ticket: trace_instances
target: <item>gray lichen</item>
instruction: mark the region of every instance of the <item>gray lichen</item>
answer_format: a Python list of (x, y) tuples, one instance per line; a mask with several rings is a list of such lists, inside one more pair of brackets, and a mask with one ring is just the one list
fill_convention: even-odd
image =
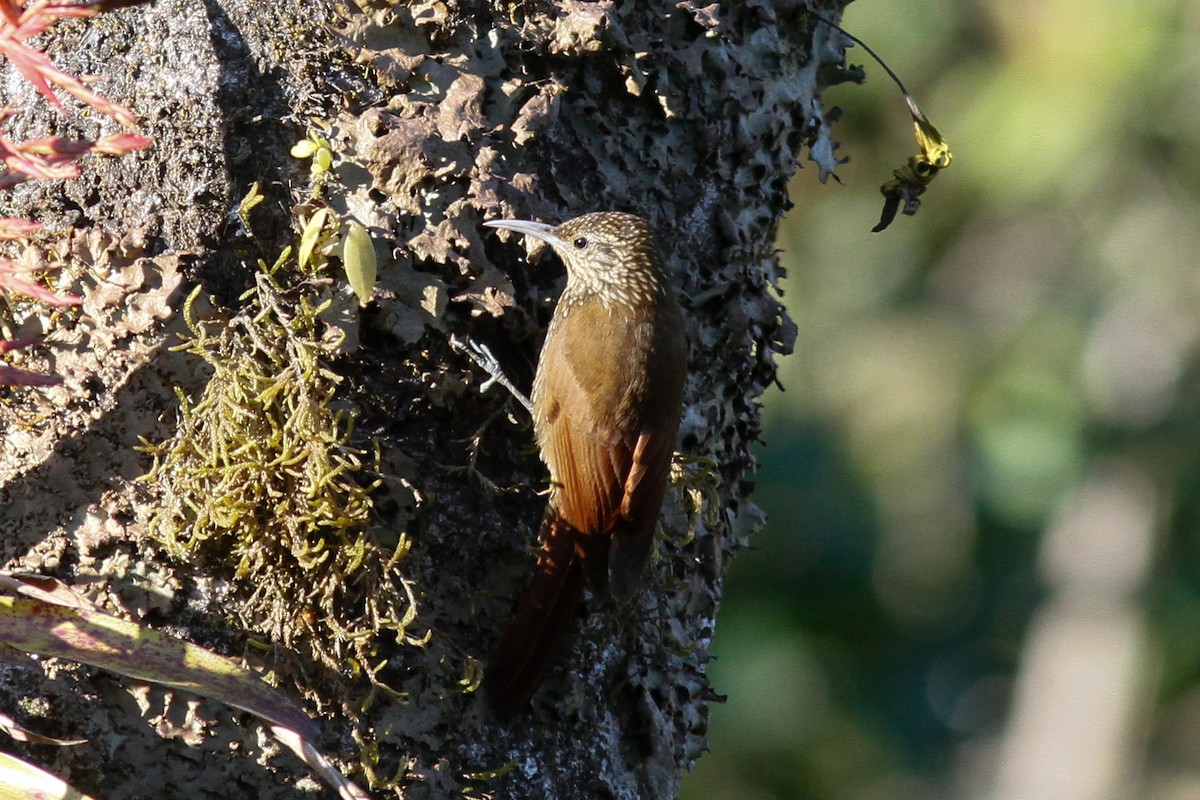
[[(376, 70), (388, 100), (364, 114), (370, 136), (345, 142), (374, 177), (374, 186), (395, 210), (393, 235), (412, 263), (451, 286), (450, 327), (472, 332), (471, 318), (500, 317), (500, 324), (482, 328), (512, 358), (532, 359), (536, 349), (519, 343), (544, 307), (529, 296), (543, 281), (511, 269), (510, 252), (480, 237), (480, 222), (497, 216), (557, 220), (599, 208), (635, 211), (654, 221), (688, 309), (693, 355), (681, 444), (684, 454), (707, 458), (719, 480), (708, 512), (689, 540), (683, 514), (666, 514), (669, 530), (648, 588), (634, 609), (593, 608), (528, 718), (502, 730), (503, 737), (463, 747), (461, 758), (489, 765), (513, 757), (527, 793), (550, 797), (575, 796), (582, 785), (619, 797), (673, 796), (681, 771), (702, 752), (711, 690), (704, 673), (725, 564), (762, 516), (745, 498), (750, 445), (760, 433), (756, 400), (774, 377), (773, 354), (789, 350), (793, 330), (772, 290), (781, 274), (774, 251), (774, 230), (788, 203), (786, 185), (806, 147), (823, 180), (838, 166), (819, 96), (821, 64), (842, 62), (841, 40), (798, 8), (785, 13), (764, 2), (734, 6), (652, 3), (568, 2), (551, 7), (516, 3), (492, 18), (441, 2), (367, 3), (344, 11), (343, 32), (360, 61)], [(501, 554), (529, 544), (528, 532), (493, 533), (442, 536)], [(527, 431), (495, 430), (484, 434), (483, 447), (519, 447)], [(506, 604), (488, 601), (492, 629), (505, 622)], [(476, 656), (487, 655), (487, 636), (472, 646)], [(496, 570), (481, 573), (501, 592)]]

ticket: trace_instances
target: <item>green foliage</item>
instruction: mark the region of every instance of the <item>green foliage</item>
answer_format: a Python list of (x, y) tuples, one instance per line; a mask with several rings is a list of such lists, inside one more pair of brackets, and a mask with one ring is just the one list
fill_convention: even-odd
[[(1200, 120), (1190, 60), (1198, 48), (1194, 5), (1172, 0), (1143, 5), (1067, 2), (1042, 5), (1036, 19), (1014, 5), (867, 1), (849, 5), (842, 25), (881, 51), (954, 144), (955, 161), (920, 214), (877, 235), (865, 232), (878, 215), (878, 182), (913, 145), (894, 86), (875, 71), (865, 85), (829, 88), (821, 99), (844, 110), (833, 132), (850, 161), (838, 169), (846, 187), (827, 192), (804, 170), (791, 185), (797, 208), (780, 232), (786, 305), (798, 328), (794, 354), (780, 364), (781, 392), (763, 400), (768, 422), (755, 500), (768, 512), (768, 526), (732, 564), (713, 646), (713, 687), (729, 701), (713, 707), (710, 748), (682, 797), (852, 800), (1005, 795), (990, 785), (994, 760), (1020, 748), (1007, 741), (1022, 695), (1063, 700), (1071, 694), (1033, 681), (1028, 630), (1068, 599), (1097, 614), (1111, 608), (1130, 615), (1143, 670), (1121, 685), (1132, 701), (1116, 761), (1089, 754), (1074, 761), (1093, 775), (1134, 765), (1129, 784), (1108, 797), (1196, 793), (1199, 758), (1177, 743), (1197, 741), (1199, 704), (1200, 410), (1196, 402), (1200, 308), (1195, 254), (1200, 251)], [(1093, 500), (1113, 483), (1136, 498), (1140, 480), (1153, 485), (1154, 521), (1143, 530)], [(1091, 547), (1099, 575), (1137, 575), (1123, 591), (1097, 579), (1081, 599), (1061, 594)], [(1061, 538), (1078, 496), (1092, 501), (1095, 515), (1067, 547)], [(1087, 628), (1064, 625), (1054, 647), (1062, 655), (1087, 640)], [(1083, 685), (1111, 666), (1094, 646), (1077, 677)], [(1067, 738), (1037, 755), (1070, 754), (1082, 737)], [(1096, 712), (1119, 708), (1121, 698), (1096, 695)], [(1136, 567), (1148, 547), (1154, 554), (1150, 568)], [(1123, 626), (1099, 622), (1105, 635)]]
[(314, 197), (319, 191), (321, 186), (329, 180), (334, 162), (334, 155), (330, 142), (324, 137), (315, 131), (309, 131), (307, 137), (293, 146), (290, 153), (296, 159), (313, 159), (310, 168), (310, 181), (313, 185)]

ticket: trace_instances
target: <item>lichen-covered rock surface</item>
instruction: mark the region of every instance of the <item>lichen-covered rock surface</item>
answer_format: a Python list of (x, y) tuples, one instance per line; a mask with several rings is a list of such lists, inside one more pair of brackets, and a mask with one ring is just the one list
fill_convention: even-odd
[[(842, 40), (796, 4), (590, 3), (373, 2), (334, 3), (163, 0), (68, 28), (46, 48), (68, 70), (104, 76), (97, 88), (132, 108), (155, 147), (91, 167), (79, 180), (18, 190), (2, 211), (34, 215), (59, 232), (38, 246), (87, 302), (64, 315), (25, 305), (3, 317), (4, 334), (47, 336), (26, 366), (65, 374), (61, 388), (9, 391), (0, 411), (0, 516), (7, 534), (0, 549), (8, 567), (57, 574), (112, 610), (247, 660), (281, 681), (324, 727), (323, 749), (383, 797), (400, 787), (407, 797), (669, 798), (704, 747), (708, 705), (720, 693), (704, 676), (725, 565), (762, 519), (748, 499), (760, 395), (773, 379), (773, 356), (790, 348), (791, 326), (772, 288), (780, 275), (773, 244), (791, 173), (808, 156), (824, 179), (837, 165), (818, 93), (827, 67), (841, 63)], [(528, 712), (499, 722), (474, 687), (532, 564), (546, 481), (525, 411), (502, 391), (478, 392), (487, 377), (449, 345), (463, 335), (490, 346), (516, 385), (527, 387), (562, 271), (550, 258), (480, 226), (497, 216), (555, 221), (598, 209), (633, 211), (653, 221), (688, 317), (691, 358), (675, 485), (664, 509), (663, 533), (641, 597), (627, 609), (591, 600)], [(207, 484), (188, 480), (207, 462), (185, 437), (209, 429), (189, 415), (226, 386), (207, 386), (229, 359), (276, 352), (261, 331), (289, 340), (300, 308), (317, 315), (310, 342), (337, 425), (326, 446), (348, 448), (353, 480), (371, 488), (371, 506), (351, 560), (319, 556), (334, 541), (319, 530), (265, 559), (246, 552), (270, 533), (270, 508), (239, 510), (243, 539), (229, 542), (185, 516)], [(101, 797), (196, 796), (302, 797), (321, 791), (249, 716), (215, 704), (55, 661), (0, 669), (0, 709), (49, 734), (90, 739), (75, 749), (25, 745), (24, 755)], [(367, 226), (380, 262), (374, 302), (360, 309), (338, 269), (337, 224), (315, 241), (325, 271), (282, 268), (279, 286), (265, 292), (257, 261), (271, 265), (320, 207)], [(9, 125), (16, 137), (98, 124), (32, 109)], [(288, 153), (306, 135), (329, 143), (333, 163), (323, 174)], [(267, 476), (261, 496), (304, 485), (305, 476)], [(362, 625), (383, 611), (406, 619), (366, 637)], [(330, 563), (346, 574), (336, 591), (304, 591), (330, 580)], [(256, 181), (266, 200), (251, 211), (238, 206)], [(165, 452), (188, 452), (187, 468), (161, 469)], [(276, 413), (264, 388), (248, 413)], [(261, 428), (287, 441), (286, 416)], [(198, 335), (224, 336), (211, 352), (194, 345)], [(180, 509), (175, 526), (164, 535), (162, 508)], [(33, 92), (3, 102), (35, 108)]]

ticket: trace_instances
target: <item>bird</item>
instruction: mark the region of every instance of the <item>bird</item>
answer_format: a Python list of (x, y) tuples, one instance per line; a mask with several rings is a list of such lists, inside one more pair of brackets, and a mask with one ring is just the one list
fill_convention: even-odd
[(550, 494), (539, 532), (541, 547), (533, 575), (485, 672), (484, 687), (493, 708), (505, 717), (526, 707), (552, 662), (587, 586), (595, 597), (627, 602), (636, 594), (652, 545), (667, 485), (681, 414), (688, 356), (684, 317), (649, 222), (630, 213), (603, 211), (581, 215), (555, 226), (526, 220), (492, 220), (483, 224), (533, 237), (548, 243), (566, 267), (567, 283), (556, 305), (538, 360), (531, 395), (534, 431), (539, 452), (550, 473)]

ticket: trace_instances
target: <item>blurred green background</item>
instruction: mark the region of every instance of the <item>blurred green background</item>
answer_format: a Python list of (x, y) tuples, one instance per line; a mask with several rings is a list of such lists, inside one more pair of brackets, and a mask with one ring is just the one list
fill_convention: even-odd
[(814, 800), (1200, 798), (1200, 190), (1200, 3), (1183, 0), (1102, 1), (859, 0), (848, 8), (842, 25), (870, 44), (898, 73), (952, 146), (955, 163), (932, 184), (919, 214), (872, 235), (883, 202), (877, 188), (915, 149), (903, 96), (859, 47), (849, 55), (867, 68), (868, 84), (828, 89), (824, 101), (845, 111), (834, 133), (852, 160), (838, 171), (847, 186), (820, 186), (811, 163), (796, 175), (791, 193), (796, 203), (780, 235), (786, 304), (800, 331), (794, 354), (780, 362), (784, 391), (769, 394), (757, 494), (771, 521), (733, 564), (714, 642), (713, 684), (729, 701), (712, 709), (711, 750), (684, 783), (684, 800), (810, 798)]

